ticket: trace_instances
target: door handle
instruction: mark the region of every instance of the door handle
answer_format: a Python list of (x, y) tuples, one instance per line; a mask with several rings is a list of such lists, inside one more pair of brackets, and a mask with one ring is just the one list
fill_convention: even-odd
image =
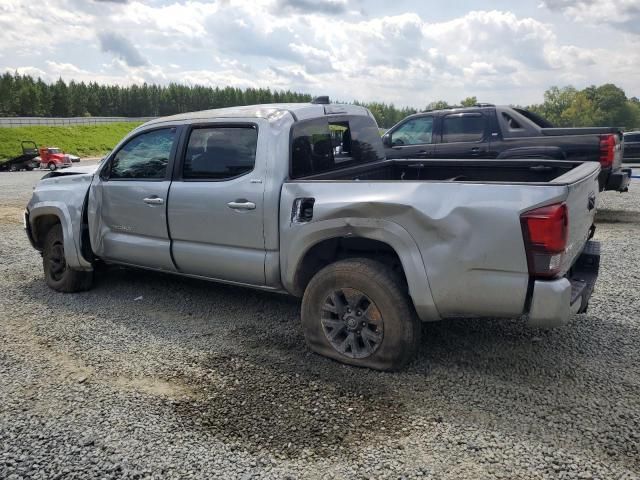
[(143, 199), (144, 203), (151, 205), (161, 205), (164, 203), (164, 199), (161, 198), (156, 196), (151, 196), (153, 197), (148, 197)]
[(235, 210), (253, 210), (256, 208), (256, 204), (252, 202), (246, 201), (233, 201), (227, 203), (228, 207)]
[(470, 150), (472, 155), (478, 155), (480, 152), (480, 147), (474, 147)]

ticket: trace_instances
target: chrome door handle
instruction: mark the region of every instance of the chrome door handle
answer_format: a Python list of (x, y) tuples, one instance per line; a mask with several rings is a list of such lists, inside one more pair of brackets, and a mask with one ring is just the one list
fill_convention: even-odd
[(228, 207), (235, 210), (253, 210), (256, 208), (256, 204), (252, 202), (247, 201), (241, 202), (236, 201), (232, 201), (227, 203)]
[(164, 203), (164, 199), (157, 197), (153, 196), (155, 197), (148, 197), (143, 200), (146, 204), (153, 205), (161, 205)]

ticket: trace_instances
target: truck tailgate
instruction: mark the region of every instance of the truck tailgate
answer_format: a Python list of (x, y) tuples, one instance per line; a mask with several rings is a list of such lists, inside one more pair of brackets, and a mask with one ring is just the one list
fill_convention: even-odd
[(568, 240), (562, 267), (562, 273), (568, 271), (582, 251), (589, 237), (596, 213), (596, 195), (599, 190), (598, 179), (600, 168), (599, 164), (592, 162), (586, 162), (578, 167), (553, 181), (567, 184), (568, 192), (565, 202), (568, 210), (569, 225)]

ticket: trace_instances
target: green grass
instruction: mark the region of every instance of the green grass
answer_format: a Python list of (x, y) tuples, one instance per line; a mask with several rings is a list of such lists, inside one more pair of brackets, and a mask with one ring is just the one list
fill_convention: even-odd
[(112, 149), (127, 133), (141, 124), (137, 122), (121, 122), (96, 125), (56, 126), (36, 126), (9, 128), (0, 128), (0, 162), (22, 153), (21, 140), (34, 140), (38, 146), (56, 147), (60, 148), (66, 153), (74, 154), (83, 157), (103, 155)]

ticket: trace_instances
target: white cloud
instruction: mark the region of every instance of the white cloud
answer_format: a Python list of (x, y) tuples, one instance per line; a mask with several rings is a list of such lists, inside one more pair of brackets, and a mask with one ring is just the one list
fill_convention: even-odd
[(543, 0), (541, 5), (555, 11), (560, 11), (569, 17), (577, 21), (599, 25), (608, 23), (620, 26), (634, 33), (640, 34), (640, 2), (637, 0)]
[[(507, 11), (473, 11), (445, 21), (430, 21), (413, 10), (393, 15), (356, 13), (354, 0), (227, 0), (215, 2), (176, 0), (159, 2), (121, 1), (49, 0), (44, 8), (24, 0), (3, 0), (0, 4), (0, 69), (17, 67), (36, 69), (43, 78), (72, 78), (122, 84), (137, 82), (176, 82), (292, 89), (344, 99), (377, 100), (420, 107), (437, 98), (455, 101), (472, 94), (486, 101), (522, 103), (538, 101), (547, 86), (574, 81), (578, 86), (615, 80), (628, 88), (640, 88), (638, 72), (640, 42), (628, 42), (619, 51), (605, 52), (597, 46), (562, 42), (556, 25)], [(597, 0), (545, 0), (544, 5), (586, 21), (599, 13), (604, 3)], [(626, 5), (621, 11), (622, 19), (633, 18), (633, 1), (611, 0)], [(312, 1), (314, 8), (302, 8)], [(25, 29), (34, 34), (25, 36)]]
[(39, 77), (46, 80), (52, 80), (48, 73), (43, 70), (36, 67), (30, 66), (24, 66), (20, 67), (7, 67), (5, 70), (12, 73), (16, 72), (22, 75), (27, 75), (31, 76), (35, 78)]
[(303, 14), (314, 13), (328, 15), (337, 15), (346, 13), (348, 5), (346, 0), (277, 0), (274, 5), (273, 10), (275, 13), (288, 12), (293, 12)]
[(100, 43), (100, 47), (102, 51), (112, 53), (125, 62), (128, 66), (135, 67), (144, 66), (149, 63), (147, 59), (142, 56), (136, 47), (131, 41), (122, 35), (115, 32), (100, 32), (98, 36)]
[(39, 53), (43, 50), (54, 51), (56, 47), (70, 38), (79, 41), (85, 40), (93, 35), (91, 28), (86, 28), (95, 22), (93, 17), (82, 12), (70, 10), (64, 1), (53, 2), (45, 8), (38, 2), (32, 2), (21, 0), (1, 0), (0, 5), (0, 48), (5, 49), (14, 53), (33, 54)]

